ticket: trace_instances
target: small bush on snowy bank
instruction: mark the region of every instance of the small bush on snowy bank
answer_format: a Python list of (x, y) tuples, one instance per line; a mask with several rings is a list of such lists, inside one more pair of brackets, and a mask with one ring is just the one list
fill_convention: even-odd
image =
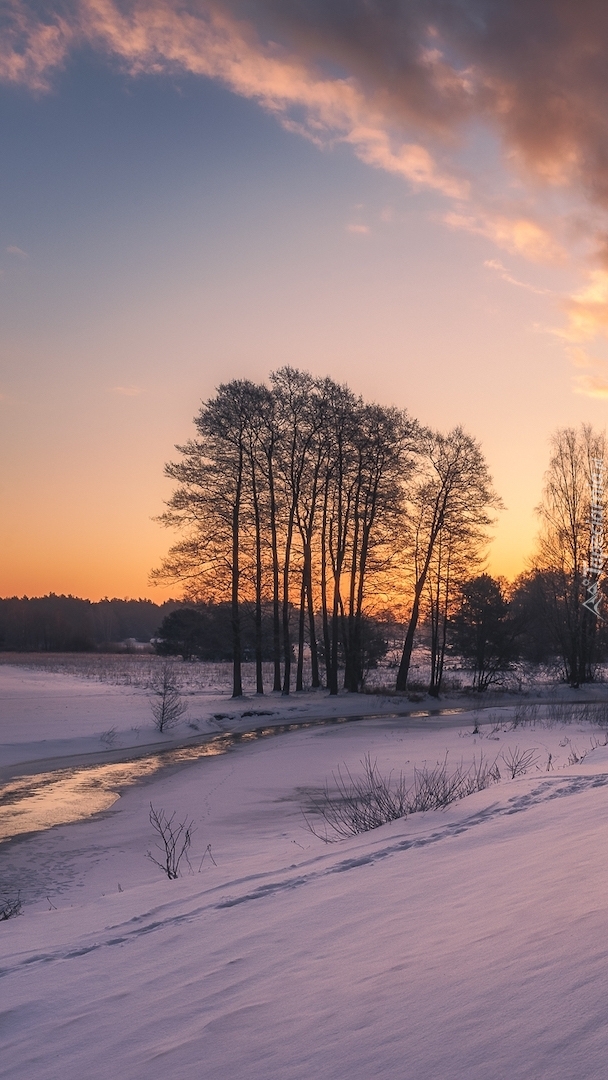
[[(307, 825), (314, 834), (327, 842), (366, 832), (392, 821), (406, 816), (407, 791), (403, 774), (394, 782), (391, 774), (385, 779), (379, 772), (376, 764), (368, 753), (361, 763), (364, 770), (362, 777), (354, 778), (346, 766), (343, 774), (339, 767), (333, 776), (337, 793), (333, 795), (327, 785), (319, 796), (311, 796), (311, 811), (321, 816), (325, 824), (324, 833), (317, 831), (314, 823), (305, 815)], [(328, 835), (328, 827), (334, 835)]]
[(0, 898), (0, 921), (4, 921), (22, 914), (22, 904), (19, 892), (16, 897), (7, 897), (7, 896)]
[(174, 825), (175, 811), (169, 818), (162, 809), (156, 810), (150, 802), (149, 820), (161, 841), (156, 846), (161, 855), (161, 859), (157, 859), (149, 850), (146, 856), (166, 874), (169, 879), (176, 879), (179, 875), (182, 858), (190, 865), (188, 854), (191, 843), (194, 822), (185, 820)]
[(481, 791), (500, 780), (500, 773), (496, 760), (490, 764), (482, 752), (478, 763), (474, 757), (471, 767), (465, 770), (462, 763), (451, 772), (448, 771), (447, 754), (444, 760), (431, 769), (425, 767), (414, 770), (414, 784), (408, 793), (407, 804), (407, 813), (413, 813), (446, 808), (450, 804), (476, 792)]
[(524, 703), (516, 706), (510, 726), (512, 731), (524, 727), (534, 728), (538, 727), (551, 729), (556, 726), (573, 724), (588, 723), (604, 729), (608, 728), (608, 702), (603, 702), (571, 703), (558, 701), (549, 703), (545, 705)]
[(536, 752), (537, 748), (531, 748), (526, 750), (522, 750), (516, 745), (514, 749), (509, 748), (500, 755), (512, 780), (524, 774), (528, 769), (537, 763), (538, 759)]
[(402, 772), (395, 781), (390, 773), (387, 779), (379, 773), (376, 762), (372, 762), (369, 754), (362, 760), (363, 776), (355, 778), (345, 766), (344, 775), (339, 768), (333, 775), (336, 792), (334, 794), (327, 785), (320, 795), (309, 795), (311, 812), (322, 817), (323, 825), (320, 831), (305, 813), (306, 824), (313, 834), (328, 843), (366, 832), (392, 821), (414, 813), (445, 808), (453, 802), (486, 788), (501, 779), (496, 760), (490, 764), (481, 753), (479, 763), (474, 759), (468, 770), (461, 764), (452, 771), (448, 770), (447, 757), (433, 768), (414, 769), (414, 785), (408, 790)]

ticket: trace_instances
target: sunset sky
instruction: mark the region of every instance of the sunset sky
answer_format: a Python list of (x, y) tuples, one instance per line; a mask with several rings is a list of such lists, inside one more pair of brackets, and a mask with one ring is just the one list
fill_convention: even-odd
[(492, 572), (515, 576), (532, 550), (538, 501), (553, 429), (586, 421), (604, 428), (608, 396), (608, 7), (597, 0), (527, 0), (526, 4), (479, 0), (216, 0), (6, 2), (0, 20), (0, 435), (2, 452), (0, 595), (167, 596), (147, 581), (172, 539), (154, 521), (170, 491), (162, 466), (192, 433), (192, 417), (219, 382), (241, 377), (259, 380), (286, 363), (346, 382), (366, 398), (403, 407), (424, 423), (444, 430), (460, 423), (481, 441), (506, 510), (501, 514), (489, 562)]

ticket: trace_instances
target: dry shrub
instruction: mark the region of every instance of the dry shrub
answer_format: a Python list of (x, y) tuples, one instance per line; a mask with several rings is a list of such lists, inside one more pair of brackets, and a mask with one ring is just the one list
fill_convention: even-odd
[(379, 773), (376, 761), (372, 762), (369, 753), (362, 759), (363, 776), (353, 777), (349, 769), (344, 765), (344, 772), (339, 768), (333, 775), (335, 791), (331, 791), (327, 783), (320, 795), (309, 795), (311, 812), (320, 816), (323, 821), (323, 832), (318, 831), (314, 823), (305, 815), (307, 824), (313, 833), (328, 842), (369, 831), (389, 822), (406, 816), (407, 791), (403, 774), (395, 781), (390, 773), (387, 779)]
[(17, 895), (12, 897), (6, 896), (0, 898), (0, 921), (5, 921), (22, 914), (22, 904), (19, 892)]
[(193, 822), (185, 820), (174, 824), (175, 818), (175, 811), (169, 818), (162, 809), (156, 810), (150, 802), (149, 820), (161, 841), (156, 845), (162, 859), (156, 858), (151, 851), (147, 851), (147, 857), (166, 874), (169, 879), (176, 879), (180, 872), (180, 864), (183, 858), (190, 866), (188, 853), (191, 843), (193, 827)]
[(502, 752), (500, 756), (504, 763), (511, 778), (513, 779), (524, 774), (531, 767), (537, 763), (538, 759), (536, 752), (538, 748), (533, 748), (522, 750), (517, 746), (510, 748)]
[(362, 776), (354, 777), (346, 766), (333, 774), (334, 790), (327, 785), (319, 794), (309, 793), (310, 813), (321, 819), (321, 826), (305, 814), (306, 824), (313, 834), (328, 843), (369, 831), (409, 814), (445, 808), (454, 802), (478, 791), (484, 790), (501, 779), (496, 759), (492, 764), (481, 753), (479, 761), (475, 759), (467, 770), (462, 763), (450, 772), (447, 757), (433, 768), (424, 767), (414, 770), (414, 783), (408, 790), (402, 773), (394, 780), (392, 772), (387, 778), (382, 775), (368, 753), (362, 761), (363, 772)]

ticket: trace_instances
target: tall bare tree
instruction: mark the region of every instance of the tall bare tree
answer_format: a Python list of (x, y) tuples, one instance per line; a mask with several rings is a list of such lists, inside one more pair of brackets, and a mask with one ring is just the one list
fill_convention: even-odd
[(357, 415), (361, 403), (348, 388), (326, 379), (322, 386), (327, 408), (326, 436), (332, 448), (324, 476), (321, 538), (321, 593), (326, 681), (331, 695), (338, 694), (338, 662), (340, 630), (340, 615), (343, 609), (341, 590), (341, 582), (346, 554), (353, 498), (353, 468), (356, 461), (354, 442)]
[(316, 392), (312, 406), (318, 411), (319, 418), (309, 450), (307, 463), (296, 511), (296, 518), (300, 537), (302, 556), (302, 569), (300, 589), (300, 603), (298, 623), (298, 644), (296, 678), (296, 691), (303, 690), (304, 651), (307, 619), (311, 665), (311, 686), (318, 689), (320, 682), (314, 604), (313, 569), (313, 542), (318, 523), (318, 511), (322, 488), (322, 478), (331, 449), (324, 430), (325, 402), (322, 393)]
[(342, 635), (345, 657), (345, 688), (353, 693), (359, 691), (363, 678), (362, 633), (366, 587), (370, 572), (392, 561), (401, 532), (406, 485), (413, 466), (412, 454), (416, 425), (401, 411), (376, 405), (361, 405), (357, 410), (355, 431), (350, 530), (347, 536), (348, 553)]
[(319, 408), (317, 384), (310, 374), (286, 367), (271, 374), (272, 391), (278, 404), (277, 413), (281, 431), (282, 454), (279, 459), (279, 473), (282, 484), (286, 518), (284, 527), (282, 616), (284, 677), (282, 690), (287, 696), (291, 691), (291, 677), (290, 590), (294, 536), (309, 460), (316, 436), (323, 426), (323, 411)]
[(272, 587), (273, 651), (273, 691), (281, 691), (281, 675), (280, 565), (279, 556), (278, 524), (279, 514), (276, 477), (277, 457), (281, 451), (281, 434), (277, 420), (278, 406), (276, 396), (264, 386), (260, 388), (262, 396), (260, 404), (258, 435), (258, 446), (260, 458), (260, 466), (264, 475), (267, 494), (267, 542), (270, 548)]
[(459, 426), (446, 435), (426, 430), (421, 432), (419, 442), (418, 468), (409, 499), (409, 506), (412, 525), (412, 542), (408, 553), (412, 576), (412, 603), (396, 685), (397, 690), (406, 690), (415, 635), (420, 615), (423, 593), (440, 538), (448, 532), (472, 528), (478, 533), (488, 529), (493, 520), (491, 513), (503, 505), (494, 490), (491, 477), (479, 444)]
[[(565, 677), (573, 687), (593, 678), (594, 647), (597, 634), (597, 616), (583, 606), (586, 599), (586, 571), (591, 562), (592, 528), (592, 477), (595, 461), (604, 461), (606, 446), (605, 434), (595, 432), (590, 425), (583, 424), (578, 429), (568, 428), (558, 429), (551, 438), (551, 457), (545, 477), (541, 501), (537, 509), (540, 527), (533, 565), (544, 601), (546, 624), (556, 652), (561, 658)], [(606, 496), (602, 494), (598, 516), (600, 523), (606, 514)], [(599, 582), (605, 577), (602, 570), (597, 576)]]
[(255, 389), (252, 383), (240, 379), (219, 387), (216, 396), (203, 404), (195, 420), (198, 437), (177, 448), (182, 460), (166, 465), (165, 474), (179, 483), (168, 503), (168, 511), (160, 518), (165, 525), (179, 528), (186, 533), (185, 539), (173, 545), (156, 578), (176, 578), (192, 585), (192, 591), (209, 597), (217, 593), (218, 583), (211, 580), (214, 569), (228, 570), (231, 607), (233, 669), (233, 697), (242, 696), (240, 587), (242, 570), (244, 501), (249, 492), (245, 489), (251, 396)]
[[(247, 477), (255, 542), (255, 586), (254, 615), (255, 637), (256, 693), (264, 694), (262, 642), (262, 618), (264, 595), (264, 578), (265, 562), (263, 548), (264, 530), (264, 465), (267, 461), (267, 445), (265, 441), (265, 414), (268, 395), (265, 387), (248, 384), (245, 392), (241, 395), (239, 404), (244, 422), (244, 439), (247, 464)], [(271, 505), (273, 521), (275, 508)]]
[(443, 677), (450, 620), (456, 613), (461, 598), (463, 584), (482, 568), (487, 543), (487, 532), (483, 522), (479, 525), (471, 520), (459, 521), (449, 520), (439, 532), (427, 578), (425, 611), (430, 631), (430, 677), (428, 693), (432, 696), (439, 696)]

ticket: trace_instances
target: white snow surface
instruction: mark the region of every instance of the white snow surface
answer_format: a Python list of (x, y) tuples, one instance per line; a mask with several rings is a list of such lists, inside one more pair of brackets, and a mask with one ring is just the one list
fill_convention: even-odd
[[(95, 676), (94, 658), (82, 671), (90, 677), (52, 672), (23, 665), (0, 664), (0, 775), (7, 775), (15, 765), (36, 763), (95, 755), (105, 757), (110, 749), (123, 750), (167, 747), (226, 730), (242, 731), (265, 725), (299, 722), (320, 717), (338, 717), (423, 708), (400, 698), (341, 694), (331, 699), (325, 691), (292, 694), (287, 700), (277, 693), (259, 697), (251, 693), (235, 701), (216, 684), (199, 691), (188, 683), (189, 669), (185, 666), (183, 698), (188, 710), (176, 728), (160, 736), (154, 727), (151, 708), (152, 696), (143, 678), (130, 685), (116, 685)], [(178, 679), (181, 665), (177, 665)]]
[[(0, 923), (0, 1075), (8, 1080), (195, 1080), (524, 1080), (591, 1080), (608, 1074), (608, 751), (602, 730), (583, 722), (510, 728), (508, 712), (491, 716), (480, 714), (481, 732), (473, 736), (473, 715), (407, 720), (384, 716), (332, 727), (315, 727), (241, 744), (223, 755), (160, 771), (131, 787), (104, 814), (0, 845), (0, 886), (24, 899), (23, 916)], [(100, 732), (115, 725), (125, 746), (154, 739), (145, 693), (5, 667), (0, 670), (4, 767), (100, 748)], [(367, 752), (385, 775), (443, 761), (468, 763), (482, 752), (501, 766), (502, 781), (441, 811), (416, 814), (344, 841), (326, 845), (308, 829), (302, 812), (338, 767), (358, 775)], [(148, 819), (149, 802), (195, 824), (190, 871), (170, 882), (146, 856), (156, 840)], [(536, 762), (524, 777), (506, 780), (503, 757), (516, 747), (535, 750)], [(295, 720), (292, 703), (267, 698), (275, 720)], [(297, 708), (330, 715), (326, 696)], [(237, 715), (224, 695), (207, 710)], [(389, 701), (371, 705), (378, 715), (396, 707)], [(339, 699), (337, 713), (344, 716), (348, 699)]]

